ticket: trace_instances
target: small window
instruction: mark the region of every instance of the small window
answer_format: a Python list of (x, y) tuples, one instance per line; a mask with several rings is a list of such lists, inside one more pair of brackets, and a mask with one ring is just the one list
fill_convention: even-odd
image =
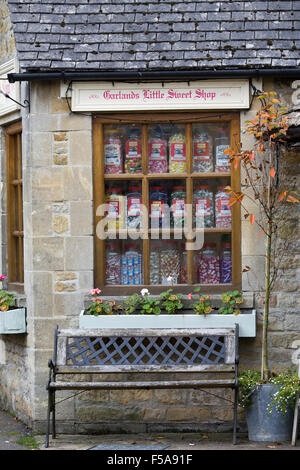
[(19, 122), (6, 128), (6, 158), (7, 190), (7, 242), (8, 282), (9, 288), (16, 289), (21, 289), (24, 281), (23, 240), (24, 235), (23, 228), (23, 212), (22, 167), (22, 147), (21, 143), (22, 129), (21, 123)]
[[(95, 214), (95, 285), (108, 294), (119, 292), (125, 295), (136, 291), (138, 286), (151, 286), (151, 293), (162, 292), (171, 281), (175, 290), (190, 292), (192, 285), (202, 286), (205, 291), (220, 292), (226, 288), (239, 288), (241, 283), (240, 244), (240, 211), (238, 207), (228, 207), (229, 197), (225, 190), (227, 184), (239, 191), (239, 170), (233, 171), (225, 150), (230, 146), (237, 146), (239, 142), (239, 113), (210, 113), (175, 114), (110, 115), (105, 118), (95, 117), (94, 122), (94, 192)], [(205, 232), (200, 246), (191, 243), (195, 234)], [(185, 229), (191, 226), (191, 232)]]

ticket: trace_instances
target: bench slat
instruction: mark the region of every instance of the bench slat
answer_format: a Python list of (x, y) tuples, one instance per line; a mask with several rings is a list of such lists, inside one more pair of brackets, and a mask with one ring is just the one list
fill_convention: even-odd
[(235, 369), (233, 365), (221, 364), (209, 364), (191, 365), (187, 364), (179, 365), (122, 365), (112, 364), (114, 365), (58, 365), (55, 370), (57, 374), (68, 374), (89, 373), (93, 373), (97, 374), (102, 373), (104, 374), (109, 373), (144, 373), (142, 372), (165, 373), (169, 372), (176, 373), (191, 373), (195, 372), (210, 373), (215, 373), (219, 372), (224, 373), (233, 373)]
[(56, 390), (90, 390), (99, 389), (106, 390), (113, 389), (117, 390), (128, 389), (159, 389), (166, 388), (170, 389), (177, 388), (209, 388), (230, 387), (234, 386), (235, 380), (225, 379), (219, 380), (201, 380), (179, 381), (157, 381), (125, 382), (50, 382), (49, 387)]
[(160, 337), (165, 336), (203, 336), (222, 336), (235, 335), (235, 329), (231, 328), (213, 329), (215, 328), (205, 329), (201, 328), (197, 329), (141, 329), (142, 328), (136, 329), (132, 328), (128, 329), (124, 328), (118, 329), (115, 328), (111, 329), (95, 329), (91, 330), (87, 329), (58, 329), (58, 336), (74, 337), (104, 337), (111, 336), (115, 337), (152, 336), (156, 336)]

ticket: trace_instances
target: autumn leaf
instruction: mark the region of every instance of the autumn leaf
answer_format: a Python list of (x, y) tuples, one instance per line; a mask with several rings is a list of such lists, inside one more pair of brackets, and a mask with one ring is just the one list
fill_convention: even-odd
[(253, 151), (251, 152), (250, 152), (249, 156), (249, 160), (252, 161), (254, 160), (255, 156), (255, 152)]
[(244, 266), (246, 267), (241, 271), (243, 272), (247, 272), (252, 269), (248, 266)]
[(270, 173), (270, 175), (273, 179), (275, 177), (276, 173), (276, 172), (274, 168), (271, 168)]
[(264, 231), (263, 230), (259, 232), (258, 237), (259, 238), (263, 235)]
[(233, 198), (230, 198), (228, 205), (228, 207), (232, 207), (237, 201), (237, 198), (235, 197), (231, 197)]
[(286, 197), (287, 193), (287, 191), (283, 191), (285, 192), (279, 194), (278, 199), (279, 203), (280, 202)]
[(250, 216), (250, 222), (253, 226), (255, 220), (255, 216), (256, 215), (252, 214)]
[(300, 201), (294, 197), (290, 195), (288, 195), (286, 199), (287, 202), (297, 203)]

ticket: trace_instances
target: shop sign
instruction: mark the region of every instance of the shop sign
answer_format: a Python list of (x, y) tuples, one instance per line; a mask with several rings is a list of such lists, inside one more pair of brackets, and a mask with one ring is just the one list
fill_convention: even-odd
[[(9, 83), (7, 79), (7, 73), (17, 73), (17, 68), (16, 61), (13, 59), (1, 65), (0, 66), (0, 116), (4, 115), (19, 109), (19, 105), (12, 100), (19, 101), (19, 83)], [(10, 96), (13, 100), (9, 99), (6, 95)]]
[(249, 106), (249, 81), (245, 79), (243, 80), (209, 80), (186, 82), (164, 82), (140, 83), (136, 84), (120, 82), (73, 82), (72, 87), (72, 111), (122, 111), (145, 110), (176, 110), (247, 109)]

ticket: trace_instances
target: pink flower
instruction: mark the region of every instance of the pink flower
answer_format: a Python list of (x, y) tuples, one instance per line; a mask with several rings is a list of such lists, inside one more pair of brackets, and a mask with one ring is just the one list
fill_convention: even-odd
[(1, 275), (0, 277), (0, 281), (7, 279), (6, 278), (6, 276), (5, 275)]
[(190, 299), (191, 301), (192, 297), (192, 293), (189, 293), (188, 295), (188, 299)]
[(91, 295), (97, 295), (101, 293), (101, 290), (97, 288), (95, 289), (91, 289), (90, 292)]

